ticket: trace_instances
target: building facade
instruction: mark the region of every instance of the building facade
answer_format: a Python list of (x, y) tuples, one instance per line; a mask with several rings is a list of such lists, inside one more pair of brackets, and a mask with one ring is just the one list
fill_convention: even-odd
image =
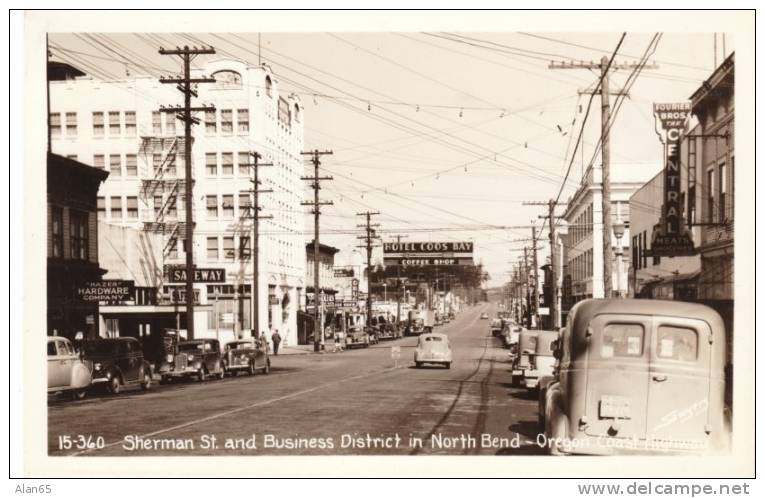
[(731, 338), (733, 329), (734, 275), (735, 136), (734, 129), (734, 77), (735, 55), (731, 53), (691, 97), (691, 110), (699, 123), (699, 132), (688, 138), (694, 142), (692, 146), (695, 156), (692, 188), (700, 190), (702, 201), (693, 211), (696, 218), (693, 222), (701, 228), (697, 246), (701, 260), (698, 290), (698, 300), (716, 309), (722, 316)]
[[(604, 297), (602, 183), (602, 167), (595, 165), (586, 171), (579, 188), (569, 199), (563, 217), (568, 228), (558, 234), (563, 262), (561, 304), (562, 316), (577, 302), (583, 299)], [(624, 224), (624, 235), (619, 239), (611, 233), (611, 247), (607, 248), (607, 253), (612, 259), (612, 290), (626, 296), (628, 285), (629, 257), (621, 256), (629, 246), (630, 236), (630, 196), (659, 171), (661, 165), (652, 163), (630, 164), (618, 163), (611, 165), (610, 176), (611, 219), (612, 227), (618, 221)]]
[[(200, 123), (193, 127), (192, 166), (193, 174), (194, 258), (197, 268), (225, 270), (224, 281), (195, 283), (199, 304), (213, 309), (200, 309), (195, 317), (194, 337), (211, 337), (219, 327), (215, 316), (226, 316), (225, 329), (237, 336), (249, 335), (250, 330), (278, 329), (287, 344), (297, 339), (296, 313), (305, 278), (302, 202), (303, 190), (303, 107), (296, 95), (282, 95), (269, 66), (253, 67), (237, 61), (218, 59), (193, 72), (191, 76), (212, 75), (216, 83), (199, 85), (197, 102), (214, 105), (215, 110), (198, 115)], [(98, 192), (98, 217), (103, 222), (156, 234), (161, 238), (158, 265), (165, 270), (157, 284), (158, 301), (185, 300), (184, 284), (169, 282), (167, 269), (185, 264), (184, 148), (183, 125), (172, 113), (160, 111), (160, 106), (173, 106), (182, 102), (182, 94), (172, 85), (161, 84), (156, 78), (139, 76), (119, 81), (102, 81), (85, 76), (50, 82), (53, 150), (111, 173)], [(260, 162), (271, 165), (258, 170), (262, 188), (274, 191), (260, 196), (261, 213), (274, 216), (260, 222), (259, 269), (254, 272), (252, 258), (252, 151), (261, 154)], [(251, 324), (252, 304), (250, 299), (254, 274), (259, 286), (259, 324)], [(118, 331), (123, 335), (135, 335), (136, 331)]]
[(98, 302), (83, 301), (78, 291), (92, 282), (101, 281), (104, 272), (99, 263), (99, 252), (96, 201), (98, 189), (108, 176), (107, 172), (49, 152), (47, 159), (47, 334), (63, 336), (73, 340), (79, 331), (86, 338), (96, 337), (98, 333)]

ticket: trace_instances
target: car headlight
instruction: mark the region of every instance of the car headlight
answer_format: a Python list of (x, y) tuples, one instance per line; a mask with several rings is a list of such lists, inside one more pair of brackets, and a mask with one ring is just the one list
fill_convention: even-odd
[(102, 366), (102, 364), (100, 363), (95, 363), (94, 366), (94, 370), (98, 371), (101, 370)]
[(192, 354), (188, 354), (187, 357), (188, 361), (193, 361), (194, 359), (194, 355)]
[(174, 357), (173, 356), (172, 354), (168, 354), (167, 356), (166, 354), (166, 361), (168, 362), (172, 362)]

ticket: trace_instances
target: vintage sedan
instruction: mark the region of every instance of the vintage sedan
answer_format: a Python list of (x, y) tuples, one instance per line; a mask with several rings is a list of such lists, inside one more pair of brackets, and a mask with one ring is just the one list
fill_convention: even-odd
[(345, 340), (345, 348), (348, 349), (356, 347), (361, 347), (365, 348), (369, 347), (370, 342), (370, 338), (366, 330), (361, 327), (355, 326), (349, 328)]
[(137, 339), (130, 337), (120, 337), (116, 338), (102, 338), (83, 341), (83, 358), (87, 364), (92, 365), (92, 386), (103, 386), (112, 394), (118, 394), (123, 387), (140, 385), (143, 390), (147, 390), (151, 387), (152, 379), (151, 367), (144, 357), (141, 344)]
[(270, 372), (270, 359), (267, 350), (267, 345), (261, 345), (260, 340), (250, 339), (244, 339), (227, 343), (225, 346), (221, 363), (225, 375), (238, 375), (238, 373), (243, 371), (253, 375), (258, 371), (267, 374)]
[(548, 386), (545, 398), (544, 432), (548, 450), (553, 454), (601, 454), (670, 453), (690, 454), (727, 452), (730, 444), (730, 421), (724, 404), (726, 347), (726, 335), (723, 321), (718, 313), (705, 305), (675, 301), (628, 299), (589, 299), (576, 304), (569, 314), (567, 327), (560, 341), (557, 380)]
[(212, 374), (221, 380), (224, 376), (219, 341), (212, 339), (198, 339), (178, 342), (175, 353), (169, 370), (162, 372), (162, 383), (177, 378), (187, 378), (191, 377), (203, 382)]
[(490, 330), (492, 334), (492, 336), (496, 337), (500, 335), (502, 331), (503, 327), (503, 320), (498, 318), (494, 318), (490, 323)]
[(57, 336), (47, 336), (48, 394), (65, 393), (71, 395), (73, 399), (83, 399), (86, 395), (87, 391), (91, 384), (91, 374), (90, 370), (77, 353), (68, 338)]
[(489, 318), (489, 314), (487, 312), (483, 312), (482, 314), (481, 312), (480, 319), (482, 320), (486, 319), (487, 321)]
[(531, 367), (531, 363), (530, 359), (536, 349), (536, 345), (538, 334), (537, 330), (522, 329), (519, 334), (517, 344), (511, 353), (512, 363), (512, 384), (516, 385), (520, 384), (526, 370)]
[(537, 335), (534, 353), (529, 353), (529, 368), (523, 371), (523, 383), (527, 389), (538, 389), (540, 378), (553, 375), (556, 360), (554, 354), (554, 347), (558, 338), (559, 333), (555, 331), (548, 331), (540, 330)]
[(418, 343), (414, 355), (415, 366), (419, 368), (426, 364), (439, 364), (444, 366), (449, 370), (453, 359), (448, 336), (444, 334), (434, 333), (419, 335)]

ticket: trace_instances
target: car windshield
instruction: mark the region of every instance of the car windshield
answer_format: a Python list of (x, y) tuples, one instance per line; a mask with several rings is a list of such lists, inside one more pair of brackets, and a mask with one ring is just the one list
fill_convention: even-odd
[(178, 346), (179, 351), (188, 351), (203, 350), (203, 344), (201, 343), (180, 343)]
[(94, 341), (88, 341), (84, 342), (83, 347), (84, 354), (88, 356), (96, 356), (111, 355), (116, 352), (116, 343), (112, 341), (101, 341), (98, 340)]
[(495, 320), (492, 320), (492, 326), (494, 327), (498, 327), (502, 325), (502, 324), (501, 320), (497, 319), (493, 319)]
[(252, 343), (248, 342), (240, 342), (238, 343), (234, 343), (229, 345), (230, 349), (235, 349), (239, 350), (244, 349), (249, 349), (253, 347)]

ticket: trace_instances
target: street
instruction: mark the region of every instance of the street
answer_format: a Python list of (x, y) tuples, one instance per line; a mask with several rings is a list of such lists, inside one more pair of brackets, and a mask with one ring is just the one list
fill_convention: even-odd
[[(511, 387), (507, 353), (490, 333), (488, 321), (479, 318), (482, 311), (496, 316), (495, 306), (486, 303), (467, 309), (454, 320), (434, 330), (449, 335), (455, 359), (450, 370), (438, 366), (415, 369), (412, 358), (417, 339), (413, 337), (384, 342), (369, 348), (335, 353), (273, 356), (271, 375), (240, 376), (201, 383), (194, 381), (165, 385), (154, 383), (149, 391), (131, 390), (116, 396), (93, 391), (82, 402), (50, 398), (48, 413), (49, 455), (201, 455), (438, 454), (461, 455), (490, 454), (538, 454), (543, 451), (535, 444), (537, 407), (535, 394), (528, 394), (524, 388)], [(391, 346), (401, 346), (401, 357), (396, 367), (391, 356)]]

